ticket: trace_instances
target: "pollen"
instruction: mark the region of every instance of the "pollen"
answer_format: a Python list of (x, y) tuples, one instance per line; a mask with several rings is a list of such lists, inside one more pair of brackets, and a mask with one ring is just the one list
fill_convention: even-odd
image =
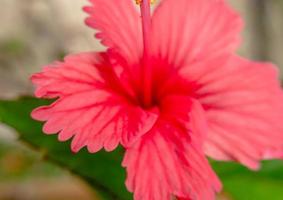
[[(143, 0), (135, 0), (136, 2), (136, 4), (140, 5), (141, 4)], [(150, 3), (153, 4), (157, 1), (155, 0), (150, 0)]]

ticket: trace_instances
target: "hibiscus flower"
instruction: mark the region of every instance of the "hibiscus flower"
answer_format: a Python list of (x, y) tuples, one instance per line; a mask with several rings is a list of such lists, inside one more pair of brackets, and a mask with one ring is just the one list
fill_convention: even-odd
[(280, 88), (277, 69), (270, 63), (253, 62), (237, 56), (235, 52), (241, 41), (240, 34), (243, 24), (239, 15), (222, 0), (162, 0), (152, 14), (149, 0), (137, 1), (140, 5), (140, 12), (132, 0), (90, 0), (91, 4), (83, 9), (90, 15), (86, 21), (87, 25), (97, 30), (96, 36), (108, 49), (104, 52), (90, 52), (67, 56), (63, 62), (57, 62), (45, 67), (43, 71), (32, 76), (32, 80), (36, 87), (35, 95), (39, 98), (56, 98), (55, 103), (35, 109), (32, 114), (33, 118), (42, 121), (46, 121), (42, 131), (48, 134), (58, 134), (60, 142), (72, 139), (71, 149), (75, 152), (86, 146), (90, 153), (95, 153), (103, 148), (107, 151), (113, 151), (120, 143), (125, 149), (125, 155), (122, 165), (126, 168), (128, 176), (126, 182), (128, 190), (134, 193), (134, 200), (169, 200), (175, 198), (189, 200), (211, 200), (215, 198), (215, 193), (221, 189), (221, 184), (209, 165), (205, 155), (218, 160), (230, 160), (237, 161), (253, 169), (257, 169), (261, 159), (282, 157), (283, 147), (283, 94)]

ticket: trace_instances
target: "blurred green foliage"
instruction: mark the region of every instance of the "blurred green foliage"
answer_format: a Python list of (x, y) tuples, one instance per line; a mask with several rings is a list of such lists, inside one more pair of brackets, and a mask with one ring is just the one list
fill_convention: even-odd
[[(38, 100), (31, 97), (26, 97), (12, 101), (0, 101), (0, 121), (14, 128), (19, 134), (21, 140), (28, 143), (36, 150), (40, 152), (41, 157), (81, 177), (97, 190), (101, 192), (102, 199), (128, 200), (133, 199), (131, 195), (126, 189), (124, 185), (125, 177), (125, 172), (121, 165), (123, 153), (123, 149), (120, 148), (113, 152), (109, 153), (102, 151), (95, 154), (91, 154), (84, 150), (75, 155), (70, 151), (69, 142), (63, 143), (58, 142), (56, 136), (47, 136), (42, 133), (41, 128), (42, 124), (31, 119), (29, 114), (33, 108), (50, 103), (50, 101), (44, 100)], [(276, 200), (281, 200), (283, 196), (283, 161), (265, 161), (261, 171), (257, 172), (253, 172), (235, 163), (226, 163), (211, 161), (212, 165), (224, 184), (224, 190), (230, 200), (265, 200), (269, 199)], [(1, 157), (1, 148), (0, 155)]]
[(6, 56), (13, 55), (19, 55), (23, 53), (25, 51), (26, 47), (23, 41), (19, 39), (11, 39), (9, 40), (5, 40), (4, 42), (0, 42), (0, 50), (1, 54), (6, 54)]
[(214, 162), (216, 161), (211, 162), (213, 167), (223, 183), (225, 192), (228, 193), (232, 200), (282, 200), (283, 194), (283, 189), (282, 191), (283, 183), (283, 161), (278, 161), (274, 160), (272, 161), (263, 161), (262, 167), (260, 171), (252, 171), (236, 163)]
[(24, 181), (32, 177), (57, 177), (62, 175), (60, 168), (53, 164), (42, 159), (42, 153), (34, 151), (28, 148), (27, 146), (16, 143), (6, 143), (0, 140), (0, 181)]

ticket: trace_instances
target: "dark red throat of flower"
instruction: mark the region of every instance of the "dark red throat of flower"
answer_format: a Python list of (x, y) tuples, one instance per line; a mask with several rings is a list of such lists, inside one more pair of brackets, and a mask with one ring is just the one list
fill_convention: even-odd
[(137, 2), (140, 6), (142, 23), (143, 37), (143, 57), (142, 62), (143, 62), (141, 66), (144, 68), (140, 71), (142, 71), (143, 99), (143, 104), (145, 107), (149, 107), (152, 103), (152, 71), (152, 67), (150, 61), (150, 46), (151, 26), (151, 15), (150, 4), (155, 2), (154, 1), (156, 0), (136, 0)]

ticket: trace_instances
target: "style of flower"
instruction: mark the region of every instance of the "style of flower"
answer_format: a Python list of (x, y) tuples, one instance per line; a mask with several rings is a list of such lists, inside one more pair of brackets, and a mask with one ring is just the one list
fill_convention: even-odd
[(37, 87), (35, 94), (37, 98), (58, 98), (50, 105), (37, 108), (32, 113), (32, 118), (46, 122), (42, 130), (48, 134), (58, 133), (60, 142), (72, 139), (71, 149), (76, 153), (85, 146), (92, 154), (104, 148), (108, 151), (113, 151), (120, 143), (125, 149), (125, 155), (122, 165), (126, 168), (128, 177), (126, 183), (128, 190), (134, 193), (134, 200), (169, 200), (175, 198), (187, 200), (211, 200), (215, 198), (215, 193), (221, 189), (221, 184), (206, 160), (205, 154), (217, 160), (235, 160), (253, 169), (258, 169), (260, 160), (265, 159), (282, 157), (283, 143), (283, 96), (278, 79), (277, 69), (270, 63), (253, 62), (237, 56), (235, 52), (241, 41), (240, 34), (243, 24), (239, 15), (222, 0), (162, 0), (151, 15), (149, 0), (139, 0), (141, 13), (135, 6), (133, 0), (90, 0), (91, 4), (83, 9), (90, 15), (86, 21), (87, 25), (97, 30), (96, 36), (107, 48), (107, 52), (91, 52), (67, 56), (63, 62), (59, 62), (46, 66), (43, 71), (32, 76), (32, 81)]

